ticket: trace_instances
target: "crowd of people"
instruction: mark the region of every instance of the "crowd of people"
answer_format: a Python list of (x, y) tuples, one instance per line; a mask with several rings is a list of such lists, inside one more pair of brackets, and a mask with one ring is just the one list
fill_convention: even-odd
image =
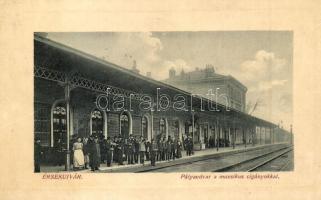
[(230, 146), (230, 142), (229, 139), (220, 138), (218, 139), (211, 136), (210, 137), (208, 140), (209, 141), (206, 141), (208, 149), (209, 148), (213, 148), (218, 146), (219, 147), (228, 147)]
[[(186, 137), (181, 143), (181, 140), (177, 138), (172, 138), (171, 136), (165, 137), (156, 137), (150, 141), (142, 136), (129, 135), (129, 138), (124, 138), (120, 135), (106, 138), (102, 135), (98, 136), (96, 135), (92, 135), (88, 137), (76, 137), (71, 139), (72, 148), (71, 157), (71, 161), (74, 170), (87, 169), (91, 169), (92, 171), (99, 170), (100, 165), (105, 163), (109, 168), (113, 163), (119, 165), (129, 164), (130, 165), (139, 163), (145, 166), (145, 161), (151, 161), (151, 165), (155, 166), (156, 162), (174, 160), (182, 157), (182, 150), (186, 150), (186, 155), (190, 157), (193, 153), (193, 142), (191, 137)], [(55, 144), (53, 162), (58, 166), (64, 165), (65, 161), (65, 154), (66, 150), (63, 142), (59, 141)], [(42, 148), (37, 144), (41, 143), (37, 140), (35, 148), (35, 155), (39, 159), (35, 161), (40, 160), (41, 155), (36, 154)], [(40, 168), (40, 161), (36, 163)], [(35, 171), (39, 171), (38, 167)]]
[(153, 139), (150, 141), (146, 140), (143, 136), (135, 136), (131, 135), (127, 138), (123, 138), (122, 136), (108, 137), (105, 140), (104, 136), (99, 137), (92, 135), (88, 138), (80, 138), (79, 136), (73, 144), (73, 152), (72, 157), (74, 170), (90, 168), (92, 171), (99, 170), (100, 164), (106, 163), (109, 168), (113, 162), (119, 165), (130, 164), (130, 165), (139, 163), (145, 166), (145, 160), (150, 161), (153, 167), (157, 161), (168, 161), (177, 159), (182, 157), (182, 151), (184, 147), (187, 151), (187, 155), (192, 155), (192, 151), (193, 147), (191, 138), (187, 138), (184, 142), (184, 144), (178, 139), (174, 139), (170, 136), (157, 139)]

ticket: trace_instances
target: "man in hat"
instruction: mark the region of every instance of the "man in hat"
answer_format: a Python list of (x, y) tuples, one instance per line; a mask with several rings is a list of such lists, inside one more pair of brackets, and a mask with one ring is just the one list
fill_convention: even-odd
[(170, 136), (168, 136), (168, 139), (166, 143), (166, 160), (169, 161), (170, 160), (172, 155), (171, 151), (172, 141)]
[(149, 140), (147, 140), (145, 144), (145, 146), (146, 150), (145, 148), (146, 160), (149, 161), (150, 159), (150, 146), (151, 144)]
[(164, 155), (165, 151), (165, 138), (160, 137), (158, 143), (158, 149), (157, 160), (160, 161), (164, 160), (165, 158), (165, 153)]
[(113, 160), (114, 162), (118, 162), (118, 136), (114, 136), (114, 145)]
[(123, 165), (123, 159), (124, 147), (123, 138), (120, 136), (119, 135), (117, 147), (118, 148), (117, 152), (118, 150), (118, 160), (117, 158), (119, 165)]
[(167, 144), (168, 140), (167, 142), (166, 137), (163, 137), (162, 144), (162, 156), (161, 160), (163, 161), (167, 159)]
[(186, 153), (187, 156), (190, 156), (191, 154), (190, 140), (190, 136), (188, 136), (185, 141)]
[(145, 151), (146, 151), (145, 140), (143, 136), (141, 136), (139, 143), (139, 151), (140, 163), (144, 165)]
[(139, 151), (139, 142), (137, 137), (135, 135), (134, 140), (134, 159), (135, 163), (138, 163)]
[(90, 159), (91, 172), (92, 171), (99, 170), (100, 162), (101, 158), (100, 151), (100, 147), (98, 139), (98, 136), (90, 136), (92, 139), (92, 137), (94, 138), (93, 142), (91, 142), (89, 146), (89, 150), (90, 154), (89, 153)]
[[(65, 154), (64, 147), (65, 145), (60, 138), (59, 138), (55, 144), (54, 149), (54, 159), (55, 165), (56, 165), (60, 166), (64, 164), (64, 158), (65, 160), (64, 156)], [(72, 160), (72, 155), (71, 158)], [(73, 144), (72, 142), (71, 144)]]
[(193, 142), (191, 137), (189, 135), (187, 143), (187, 155), (190, 156), (192, 155), (193, 147)]
[(134, 164), (134, 143), (132, 135), (130, 135), (128, 140), (127, 147), (127, 152), (128, 164)]
[(99, 139), (100, 139), (99, 142), (100, 146), (101, 158), (101, 162), (104, 163), (106, 159), (107, 153), (106, 146), (106, 142), (107, 142), (104, 135), (101, 135)]
[(40, 139), (36, 138), (35, 140), (34, 147), (34, 172), (36, 173), (40, 172), (40, 168), (41, 156), (42, 154), (40, 142), (41, 142)]
[(113, 149), (111, 140), (109, 136), (107, 137), (106, 146), (106, 153), (107, 151), (106, 155), (107, 167), (110, 167), (111, 165), (112, 153)]
[(171, 148), (171, 156), (174, 161), (176, 157), (177, 145), (177, 141), (175, 137), (173, 141), (172, 139)]
[(158, 145), (154, 139), (152, 139), (151, 142), (151, 165), (154, 166), (155, 166), (156, 157), (158, 149)]

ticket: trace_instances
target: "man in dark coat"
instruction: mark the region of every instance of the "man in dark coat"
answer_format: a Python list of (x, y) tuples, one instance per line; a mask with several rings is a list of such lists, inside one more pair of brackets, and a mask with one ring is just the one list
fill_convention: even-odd
[(181, 154), (182, 148), (182, 144), (180, 140), (178, 140), (177, 143), (177, 148), (176, 146), (177, 149), (176, 154), (177, 158), (181, 158), (182, 156), (182, 152)]
[(128, 160), (128, 144), (129, 138), (125, 139), (124, 139), (123, 143), (124, 155), (123, 159), (124, 161)]
[(100, 146), (97, 135), (95, 136), (93, 140), (90, 140), (89, 147), (89, 151), (90, 163), (91, 171), (99, 170), (100, 162), (101, 158), (100, 151)]
[(139, 151), (139, 142), (137, 137), (135, 137), (134, 140), (134, 157), (135, 163), (138, 163)]
[(116, 135), (114, 138), (114, 148), (113, 157), (113, 161), (117, 163), (118, 161), (118, 145), (119, 141), (118, 143), (118, 138)]
[(155, 166), (156, 161), (156, 157), (158, 149), (158, 144), (154, 141), (156, 140), (152, 139), (151, 144), (151, 165), (154, 166)]
[(207, 147), (212, 148), (212, 136), (210, 136), (208, 142), (209, 146)]
[(103, 135), (101, 136), (100, 137), (99, 143), (100, 145), (101, 159), (101, 163), (104, 163), (106, 159), (107, 153), (106, 146), (106, 142), (107, 142), (104, 135)]
[(193, 144), (192, 145), (193, 142), (191, 138), (192, 137), (188, 137), (186, 146), (187, 148), (187, 156), (191, 156), (192, 152)]
[(124, 143), (122, 137), (119, 137), (117, 145), (118, 153), (117, 152), (118, 156), (118, 160), (117, 158), (119, 165), (123, 165), (123, 161), (124, 147)]
[(186, 156), (188, 156), (188, 138), (187, 136), (183, 142), (184, 150), (186, 150)]
[(111, 139), (110, 141), (110, 137), (107, 137), (106, 146), (106, 155), (107, 167), (110, 167), (111, 165), (112, 153), (113, 149)]
[(165, 160), (169, 161), (171, 159), (172, 155), (171, 149), (172, 143), (172, 141), (170, 137), (169, 137), (166, 143), (166, 151), (167, 159)]
[(163, 160), (163, 161), (167, 159), (167, 142), (165, 137), (163, 137), (162, 144), (162, 150), (161, 154), (162, 156), (161, 160)]
[(142, 135), (139, 142), (139, 151), (140, 163), (144, 165), (144, 161), (146, 148), (145, 140)]
[(172, 156), (171, 154), (173, 160), (175, 160), (175, 159), (177, 155), (176, 156), (177, 148), (177, 141), (175, 138), (173, 142), (172, 140), (171, 147), (171, 152)]
[(127, 152), (128, 164), (134, 164), (134, 149), (133, 138), (134, 137), (130, 136), (127, 143)]
[(36, 139), (34, 145), (34, 172), (36, 173), (40, 172), (41, 154), (42, 155), (41, 147), (40, 142), (41, 142), (40, 139)]
[[(65, 160), (64, 154), (65, 156), (64, 152), (65, 153), (64, 149), (65, 143), (64, 145), (61, 139), (58, 139), (55, 145), (54, 149), (55, 155), (54, 153), (55, 159), (54, 158), (55, 165), (56, 165), (60, 166), (64, 164), (64, 158)], [(72, 159), (71, 162), (72, 164)], [(71, 144), (73, 144), (72, 142)]]
[(150, 145), (151, 145), (150, 141), (147, 141), (145, 144), (146, 148), (145, 146), (146, 150), (145, 148), (146, 152), (145, 150), (146, 157), (146, 160), (149, 161), (150, 159)]
[(167, 141), (165, 137), (164, 136), (161, 142), (161, 149), (162, 147), (161, 152), (161, 160), (163, 161), (167, 159)]
[(156, 156), (156, 160), (161, 161), (163, 157), (163, 145), (162, 138), (160, 138), (156, 141), (158, 142), (154, 141), (157, 143), (158, 147), (158, 152)]

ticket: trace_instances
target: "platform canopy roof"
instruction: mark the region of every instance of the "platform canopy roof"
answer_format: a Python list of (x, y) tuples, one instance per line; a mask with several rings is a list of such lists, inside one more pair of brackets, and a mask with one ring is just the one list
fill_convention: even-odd
[[(157, 88), (160, 88), (159, 92), (173, 97), (178, 94), (184, 95), (190, 98), (192, 94), (186, 91), (177, 88), (173, 86), (133, 72), (133, 71), (99, 58), (62, 44), (36, 34), (34, 36), (34, 63), (35, 67), (43, 67), (67, 73), (77, 73), (86, 78), (97, 81), (104, 84), (109, 85), (142, 94), (147, 94), (155, 97), (157, 94)], [(251, 121), (255, 121), (263, 125), (270, 126), (276, 126), (275, 124), (255, 117), (234, 109), (230, 107), (230, 111), (225, 113), (230, 116), (236, 116)], [(201, 97), (193, 96), (193, 103), (200, 105)], [(225, 105), (217, 104), (222, 111), (225, 109)]]

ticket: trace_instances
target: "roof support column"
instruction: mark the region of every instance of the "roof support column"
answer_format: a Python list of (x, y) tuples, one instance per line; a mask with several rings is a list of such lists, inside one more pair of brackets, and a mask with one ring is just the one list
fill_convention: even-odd
[(67, 147), (66, 152), (65, 169), (66, 171), (70, 171), (70, 122), (70, 97), (71, 85), (68, 79), (69, 78), (67, 78), (65, 86), (65, 96), (66, 106), (66, 110), (67, 124), (66, 122), (67, 128)]
[(218, 119), (216, 119), (216, 125), (215, 130), (217, 134), (216, 133), (217, 137), (216, 142), (217, 146), (216, 144), (217, 148), (217, 151), (219, 151), (219, 146), (220, 132), (218, 123)]
[(192, 113), (192, 137), (193, 149), (194, 147), (194, 137), (195, 133), (194, 135), (195, 129), (195, 123), (194, 125), (195, 121), (194, 116), (195, 115), (193, 111)]

